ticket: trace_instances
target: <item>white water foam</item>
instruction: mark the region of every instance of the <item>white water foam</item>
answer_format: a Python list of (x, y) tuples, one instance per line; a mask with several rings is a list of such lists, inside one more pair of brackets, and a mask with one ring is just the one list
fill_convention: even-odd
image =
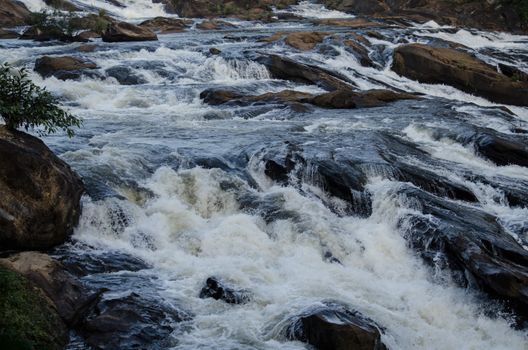
[(354, 18), (355, 16), (351, 14), (345, 13), (340, 11), (332, 10), (327, 9), (324, 5), (317, 3), (313, 1), (300, 1), (297, 5), (293, 5), (289, 8), (284, 10), (275, 10), (275, 13), (290, 13), (301, 17), (308, 18), (320, 19), (335, 18)]

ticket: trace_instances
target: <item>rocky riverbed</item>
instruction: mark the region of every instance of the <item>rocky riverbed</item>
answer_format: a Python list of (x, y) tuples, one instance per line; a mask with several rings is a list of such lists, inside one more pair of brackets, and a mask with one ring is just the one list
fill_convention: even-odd
[[(443, 22), (430, 11), (408, 11), (406, 5), (377, 3), (381, 9), (361, 8), (355, 2), (235, 1), (215, 6), (213, 1), (130, 1), (76, 0), (57, 2), (0, 0), (0, 60), (29, 69), (32, 80), (59, 96), (62, 104), (85, 122), (72, 140), (61, 134), (40, 137), (57, 156), (35, 137), (0, 128), (0, 291), (7, 296), (0, 306), (1, 326), (36, 324), (13, 333), (0, 331), (0, 343), (18, 337), (23, 347), (60, 349), (306, 349), (527, 349), (528, 305), (528, 41), (524, 25), (498, 19), (488, 26), (464, 19), (469, 5)], [(28, 22), (29, 13), (52, 7), (74, 11), (75, 30), (68, 33)], [(24, 310), (24, 318), (13, 319), (13, 304)], [(417, 7), (432, 8), (427, 0)]]

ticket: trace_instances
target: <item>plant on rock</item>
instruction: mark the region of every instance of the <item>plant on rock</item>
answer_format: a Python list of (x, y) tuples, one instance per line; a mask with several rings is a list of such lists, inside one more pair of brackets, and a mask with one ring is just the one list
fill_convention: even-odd
[(61, 108), (57, 99), (45, 89), (34, 84), (28, 77), (28, 73), (24, 68), (20, 69), (16, 69), (7, 64), (3, 64), (0, 68), (0, 116), (5, 122), (7, 128), (13, 130), (23, 127), (26, 131), (30, 128), (43, 127), (42, 133), (50, 134), (62, 129), (71, 138), (74, 134), (72, 127), (79, 127), (82, 122), (77, 118)]

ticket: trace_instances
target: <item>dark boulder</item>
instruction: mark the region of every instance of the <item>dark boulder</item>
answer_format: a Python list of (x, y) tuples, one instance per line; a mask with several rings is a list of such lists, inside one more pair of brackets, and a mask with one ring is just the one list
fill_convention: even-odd
[(357, 311), (351, 311), (342, 306), (333, 304), (329, 304), (316, 307), (307, 311), (296, 317), (286, 331), (288, 338), (292, 340), (299, 340), (310, 344), (319, 350), (387, 350), (381, 339), (381, 332), (380, 327)]
[(484, 97), (494, 102), (522, 106), (528, 106), (528, 82), (514, 79), (504, 74), (498, 72), (496, 68), (485, 63), (466, 53), (448, 48), (437, 48), (421, 44), (410, 44), (401, 46), (395, 49), (392, 69), (399, 74), (424, 83), (437, 84), (445, 84), (453, 86), (463, 91)]
[(199, 296), (201, 299), (207, 298), (212, 298), (216, 300), (221, 300), (227, 303), (232, 304), (241, 304), (246, 303), (250, 301), (250, 295), (247, 291), (241, 290), (236, 290), (227, 286), (216, 278), (214, 277), (209, 277), (206, 281), (205, 286), (201, 290)]
[(196, 28), (203, 30), (212, 30), (229, 29), (236, 28), (236, 26), (228, 22), (223, 21), (214, 19), (212, 20), (205, 20), (202, 22), (196, 25)]
[(503, 166), (508, 165), (516, 165), (528, 167), (528, 138), (512, 137), (493, 132), (487, 133), (480, 133), (475, 136), (474, 141), (474, 146), (478, 154), (494, 162), (495, 164)]
[(0, 348), (8, 350), (23, 349), (44, 349), (57, 350), (64, 349), (69, 340), (68, 329), (57, 313), (53, 304), (44, 294), (22, 275), (0, 264)]
[(217, 55), (221, 54), (221, 50), (220, 50), (216, 48), (213, 47), (209, 49), (209, 53), (213, 55)]
[(81, 212), (80, 199), (84, 189), (82, 181), (78, 176), (69, 166), (50, 151), (42, 141), (37, 138), (21, 132), (8, 130), (4, 127), (0, 127), (0, 199), (0, 246), (4, 249), (47, 249), (65, 241), (77, 223)]
[(76, 325), (82, 318), (98, 297), (98, 293), (92, 293), (70, 274), (65, 269), (63, 265), (45, 254), (34, 252), (23, 252), (0, 260), (0, 264), (22, 275), (29, 280), (32, 284), (40, 289), (53, 303), (58, 314), (66, 324), (71, 327)]
[(105, 71), (108, 77), (112, 77), (116, 79), (121, 85), (135, 85), (144, 84), (147, 82), (144, 78), (133, 73), (131, 69), (127, 67), (123, 66), (117, 66), (106, 69)]
[(269, 56), (263, 56), (258, 59), (258, 62), (266, 66), (272, 75), (276, 78), (317, 85), (324, 89), (331, 91), (341, 89), (349, 89), (355, 85), (347, 78), (338, 74), (314, 65), (303, 64), (287, 58), (276, 55), (271, 55)]
[(142, 41), (154, 41), (158, 40), (156, 33), (150, 29), (146, 27), (136, 26), (136, 25), (124, 22), (110, 23), (107, 28), (102, 35), (102, 40), (106, 42), (119, 42)]
[(80, 327), (79, 332), (89, 345), (97, 349), (154, 349), (171, 347), (171, 334), (174, 330), (174, 324), (190, 318), (187, 314), (183, 313), (172, 306), (159, 300), (149, 300), (134, 293), (127, 296), (109, 299), (104, 298), (96, 305)]
[(52, 76), (62, 80), (73, 79), (77, 79), (84, 75), (95, 76), (95, 73), (90, 72), (98, 67), (95, 63), (83, 60), (75, 57), (67, 56), (55, 57), (45, 56), (36, 60), (34, 70), (44, 78)]
[(406, 99), (416, 99), (417, 97), (411, 94), (394, 92), (389, 90), (372, 90), (357, 92), (350, 89), (343, 89), (322, 94), (315, 97), (308, 101), (310, 103), (320, 107), (329, 108), (339, 108), (343, 109), (371, 107), (375, 107), (383, 105), (389, 102)]

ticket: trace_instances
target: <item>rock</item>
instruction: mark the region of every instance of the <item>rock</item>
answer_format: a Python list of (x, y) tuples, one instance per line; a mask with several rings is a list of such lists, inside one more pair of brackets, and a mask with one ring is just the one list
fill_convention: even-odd
[(368, 50), (358, 42), (354, 40), (345, 40), (344, 39), (343, 44), (349, 47), (356, 58), (357, 58), (361, 65), (366, 66), (370, 66), (370, 67), (374, 66), (374, 62), (370, 59)]
[(82, 318), (98, 297), (98, 293), (92, 293), (77, 280), (65, 270), (64, 266), (45, 254), (34, 252), (22, 252), (0, 260), (0, 264), (22, 275), (26, 278), (35, 286), (44, 292), (47, 298), (52, 301), (58, 314), (66, 324), (71, 327), (75, 326)]
[(272, 6), (280, 9), (296, 3), (296, 0), (258, 0), (249, 2), (245, 0), (232, 0), (228, 1), (206, 0), (155, 0), (155, 2), (160, 2), (164, 4), (167, 12), (177, 14), (181, 17), (196, 18), (234, 17), (247, 20), (270, 20), (274, 14), (272, 10)]
[(85, 44), (87, 45), (80, 45), (77, 49), (78, 51), (87, 53), (92, 52), (96, 50), (97, 46), (95, 45)]
[(117, 23), (118, 21), (107, 15), (97, 14), (90, 14), (83, 17), (73, 17), (70, 21), (70, 25), (77, 30), (85, 30), (96, 33), (100, 36), (106, 30), (109, 25), (113, 23)]
[(23, 3), (19, 1), (11, 0), (0, 0), (0, 27), (12, 27), (25, 24), (31, 13)]
[(17, 32), (4, 29), (0, 28), (0, 39), (15, 39), (19, 37), (19, 35)]
[(319, 19), (314, 21), (314, 24), (318, 25), (333, 26), (338, 26), (352, 28), (356, 29), (357, 28), (383, 27), (387, 27), (385, 24), (373, 22), (368, 20), (364, 18), (330, 18), (326, 19)]
[(223, 21), (219, 20), (205, 20), (200, 23), (196, 25), (196, 28), (203, 30), (214, 30), (225, 29), (236, 28), (236, 26), (228, 22)]
[(136, 26), (136, 25), (124, 22), (110, 24), (104, 32), (102, 36), (102, 40), (106, 42), (118, 42), (141, 41), (154, 41), (158, 40), (157, 35), (152, 30), (145, 27)]
[(4, 249), (48, 249), (65, 241), (78, 221), (81, 210), (80, 199), (84, 189), (82, 181), (68, 165), (52, 153), (41, 140), (24, 133), (0, 127), (0, 198), (0, 246)]
[(40, 74), (43, 78), (54, 76), (61, 80), (74, 79), (80, 78), (83, 74), (90, 75), (90, 70), (93, 70), (97, 68), (95, 63), (82, 60), (81, 59), (69, 56), (52, 57), (48, 56), (44, 56), (36, 60), (34, 70)]
[(206, 285), (201, 289), (199, 297), (203, 299), (206, 298), (212, 298), (216, 300), (221, 300), (227, 303), (232, 304), (242, 304), (246, 303), (250, 301), (250, 295), (247, 291), (241, 290), (235, 290), (231, 288), (226, 286), (215, 277), (209, 277), (206, 281)]
[(108, 299), (103, 298), (96, 306), (80, 327), (79, 332), (84, 338), (87, 344), (97, 349), (154, 349), (170, 347), (169, 337), (174, 330), (174, 324), (186, 320), (189, 316), (179, 311), (172, 306), (159, 300), (148, 300), (135, 293), (131, 293), (127, 296)]
[(84, 31), (75, 36), (74, 38), (76, 38), (76, 41), (83, 41), (85, 42), (91, 40), (89, 39), (97, 38), (101, 37), (101, 34), (98, 33), (90, 30), (86, 30), (88, 31)]
[(172, 18), (160, 17), (156, 17), (143, 22), (138, 26), (147, 28), (153, 31), (157, 31), (163, 34), (168, 33), (172, 33), (183, 32), (193, 24), (193, 21), (188, 19)]
[(326, 32), (295, 32), (287, 35), (285, 41), (285, 43), (299, 50), (304, 51), (313, 49), (317, 44), (322, 42), (325, 37), (330, 34)]
[(87, 40), (77, 36), (77, 37), (65, 34), (62, 28), (54, 25), (39, 26), (35, 25), (30, 27), (24, 31), (20, 37), (21, 40), (49, 41), (54, 41), (52, 40), (67, 42), (72, 42), (79, 41), (83, 42), (87, 41)]
[(386, 350), (387, 348), (381, 340), (381, 332), (380, 327), (357, 311), (350, 311), (340, 305), (328, 304), (330, 305), (319, 306), (305, 312), (295, 319), (286, 331), (288, 339), (295, 340), (299, 340), (310, 344), (319, 350)]
[(412, 198), (413, 203), (420, 208), (424, 215), (407, 217), (401, 224), (407, 232), (406, 237), (411, 247), (418, 251), (424, 260), (438, 268), (446, 268), (452, 270), (454, 279), (463, 286), (471, 286), (479, 288), (495, 298), (507, 301), (512, 308), (520, 315), (526, 318), (528, 314), (528, 253), (512, 236), (502, 228), (496, 217), (478, 209), (442, 200), (415, 188), (408, 188), (401, 191), (407, 197)]
[(220, 50), (216, 48), (213, 47), (209, 49), (209, 53), (213, 55), (217, 55), (221, 54), (221, 50)]
[(440, 24), (444, 24), (465, 27), (471, 27), (490, 30), (527, 33), (526, 21), (515, 2), (499, 4), (495, 1), (484, 2), (475, 0), (466, 1), (455, 6), (451, 2), (438, 0), (421, 0), (417, 1), (399, 0), (322, 0), (323, 4), (328, 8), (350, 13), (388, 20), (395, 19), (397, 23), (406, 24), (410, 20), (416, 22), (425, 22), (433, 20)]
[(445, 84), (453, 86), (463, 91), (484, 97), (494, 102), (523, 106), (528, 106), (528, 82), (515, 80), (499, 72), (493, 67), (463, 52), (447, 48), (436, 48), (420, 44), (411, 44), (398, 47), (394, 52), (394, 60), (392, 68), (396, 73), (424, 83), (437, 84)]
[(204, 100), (204, 102), (213, 105), (218, 105), (226, 103), (243, 97), (242, 95), (233, 91), (228, 90), (210, 89), (206, 89), (200, 93), (200, 98)]
[(367, 36), (380, 40), (387, 40), (387, 38), (380, 33), (375, 31), (369, 31), (365, 33)]
[(72, 3), (66, 0), (44, 0), (45, 4), (58, 10), (66, 11), (70, 12), (82, 10)]
[(0, 293), (1, 297), (0, 308), (0, 344), (5, 350), (26, 349), (44, 349), (57, 350), (64, 349), (69, 340), (68, 329), (60, 318), (51, 302), (39, 289), (34, 287), (26, 278), (11, 270), (0, 265)]
[(498, 64), (498, 65), (501, 72), (502, 73), (515, 81), (522, 81), (527, 82), (528, 80), (528, 74), (523, 71), (519, 70), (518, 68), (501, 63)]
[(318, 95), (308, 102), (320, 107), (331, 108), (353, 108), (374, 107), (383, 105), (389, 102), (406, 99), (416, 99), (417, 97), (410, 94), (394, 92), (389, 90), (371, 90), (359, 92), (355, 92), (349, 89), (342, 90), (338, 90)]
[(123, 66), (117, 66), (106, 69), (105, 71), (108, 77), (112, 77), (116, 79), (121, 85), (135, 85), (148, 83), (145, 79), (139, 76), (134, 74), (130, 68)]
[(272, 75), (276, 78), (317, 85), (327, 90), (349, 89), (355, 85), (347, 78), (338, 74), (313, 65), (309, 65), (297, 62), (288, 58), (283, 57), (276, 55), (270, 55), (268, 56), (263, 56), (258, 59), (258, 62), (266, 66)]

